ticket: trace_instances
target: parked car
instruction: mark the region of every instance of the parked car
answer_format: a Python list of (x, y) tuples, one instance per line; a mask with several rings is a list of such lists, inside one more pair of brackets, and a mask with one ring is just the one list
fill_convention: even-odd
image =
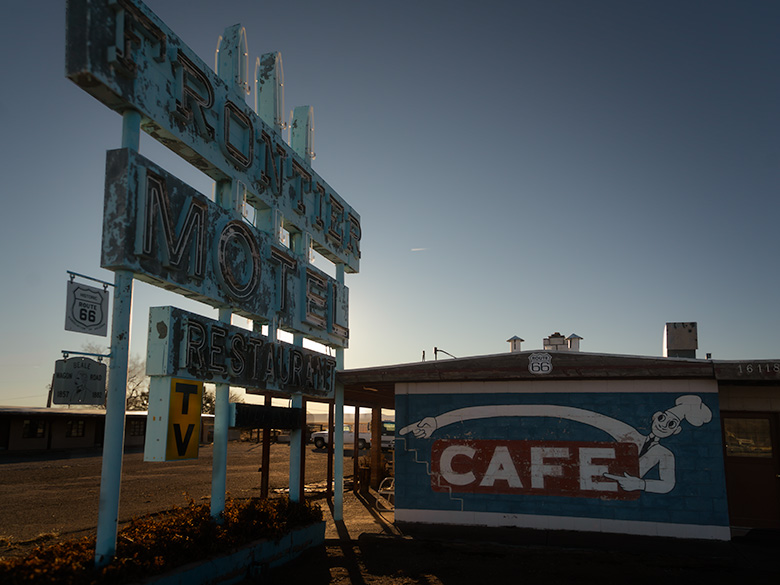
[[(391, 421), (383, 421), (382, 426), (381, 445), (382, 449), (392, 449), (394, 446), (394, 441), (395, 423)], [(328, 430), (312, 433), (311, 440), (317, 449), (321, 449), (326, 447), (330, 441), (330, 435)], [(352, 425), (348, 424), (344, 424), (343, 429), (343, 440), (345, 448), (351, 448), (355, 441)], [(363, 450), (371, 447), (371, 431), (366, 432), (360, 432), (358, 436), (358, 449)]]

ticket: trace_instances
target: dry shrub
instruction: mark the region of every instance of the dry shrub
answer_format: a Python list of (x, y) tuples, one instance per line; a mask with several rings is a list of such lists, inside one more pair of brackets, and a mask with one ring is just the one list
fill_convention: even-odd
[(223, 514), (216, 521), (212, 518), (208, 504), (197, 504), (192, 501), (186, 507), (177, 507), (155, 516), (134, 519), (118, 533), (116, 556), (108, 566), (98, 569), (94, 568), (95, 536), (38, 547), (25, 557), (0, 560), (0, 583), (7, 585), (53, 584), (62, 585), (86, 585), (121, 584), (159, 574), (191, 562), (226, 552), (253, 541), (263, 539), (276, 540), (293, 529), (322, 521), (323, 515), (319, 506), (306, 502), (291, 502), (288, 498), (264, 499), (227, 500)]

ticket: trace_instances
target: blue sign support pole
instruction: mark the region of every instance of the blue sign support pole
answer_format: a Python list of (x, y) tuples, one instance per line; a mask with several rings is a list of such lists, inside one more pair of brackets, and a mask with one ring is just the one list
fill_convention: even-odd
[[(215, 392), (215, 409), (212, 472), (212, 482), (210, 512), (213, 518), (218, 518), (225, 508), (226, 498), (227, 460), (228, 439), (230, 420), (230, 384), (221, 383), (216, 385)], [(224, 208), (237, 212), (237, 206), (243, 202), (243, 195), (239, 183), (230, 181), (216, 183), (216, 201)], [(232, 310), (223, 308), (218, 311), (219, 320), (224, 323), (231, 324), (232, 318)]]
[[(291, 501), (300, 502), (302, 498), (301, 487), (301, 462), (303, 433), (299, 427), (290, 432), (289, 487), (289, 496)], [(300, 393), (294, 393), (291, 398), (291, 406), (294, 408), (303, 408), (303, 395)]]
[[(300, 502), (303, 497), (301, 488), (305, 467), (303, 445), (305, 437), (300, 426), (290, 432), (289, 489), (290, 501)], [(311, 245), (311, 239), (307, 233), (298, 233), (291, 236), (291, 249), (301, 263), (305, 264), (309, 263), (309, 256)], [(291, 407), (296, 408), (301, 408), (303, 413), (303, 425), (306, 421), (305, 402), (301, 393), (294, 393), (291, 398)], [(303, 347), (303, 336), (299, 334), (294, 334), (294, 346)]]
[[(218, 518), (225, 508), (226, 494), (227, 459), (228, 435), (230, 420), (229, 384), (216, 384), (211, 501), (210, 511), (212, 517)], [(245, 31), (239, 23), (225, 29), (223, 36), (219, 39), (217, 52), (215, 56), (215, 67), (218, 76), (242, 96), (248, 92), (247, 78), (248, 74), (247, 63), (248, 48)], [(218, 204), (241, 217), (244, 195), (242, 186), (236, 181), (225, 181), (215, 184), (215, 199)], [(219, 320), (230, 325), (232, 318), (232, 310), (221, 308), (219, 312)]]
[[(344, 479), (344, 437), (343, 433), (344, 423), (344, 389), (342, 384), (337, 382), (335, 386), (334, 409), (334, 435), (333, 439), (334, 451), (334, 487), (333, 498), (334, 504), (333, 515), (334, 521), (343, 521)], [(336, 280), (342, 286), (345, 281), (345, 272), (343, 264), (336, 264)], [(336, 349), (337, 372), (344, 369), (344, 349)], [(357, 425), (355, 427), (357, 433)]]
[[(96, 567), (106, 566), (116, 553), (117, 530), (123, 455), (126, 406), (126, 393), (132, 305), (133, 273), (127, 270), (117, 270), (114, 276), (115, 293), (113, 301), (112, 332), (105, 426), (95, 558)], [(140, 113), (130, 110), (123, 113), (122, 147), (138, 151), (140, 144)]]
[[(216, 384), (215, 407), (212, 478), (211, 503), (210, 510), (212, 517), (216, 518), (224, 511), (226, 498), (227, 452), (230, 408), (229, 399), (229, 384)], [(219, 309), (219, 321), (230, 324), (232, 311), (225, 309)]]

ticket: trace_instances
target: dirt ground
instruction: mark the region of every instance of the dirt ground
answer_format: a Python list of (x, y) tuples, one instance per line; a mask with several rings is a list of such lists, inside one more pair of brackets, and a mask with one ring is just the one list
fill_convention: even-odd
[[(739, 539), (729, 543), (703, 543), (617, 536), (610, 539), (539, 531), (419, 530), (412, 526), (399, 528), (392, 525), (392, 516), (377, 514), (371, 502), (351, 495), (345, 499), (345, 524), (334, 523), (321, 491), (308, 494), (322, 503), (328, 522), (325, 544), (284, 567), (261, 574), (245, 583), (366, 585), (415, 584), (469, 585), (495, 581), (555, 584), (560, 583), (662, 583), (666, 581), (717, 584), (721, 583), (780, 584), (776, 552), (780, 543), (775, 535)], [(102, 457), (96, 455), (59, 459), (16, 459), (0, 454), (0, 556), (22, 555), (37, 543), (80, 537), (96, 530)], [(124, 460), (119, 522), (197, 500), (208, 500), (211, 489), (211, 447), (202, 447), (199, 460), (173, 463), (145, 463), (141, 453), (127, 454)], [(261, 446), (251, 443), (231, 443), (228, 455), (228, 493), (236, 498), (259, 494)], [(272, 445), (269, 482), (272, 489), (283, 490), (288, 484), (289, 445)], [(325, 482), (327, 453), (313, 448), (307, 449), (306, 484)], [(345, 457), (345, 471), (351, 470), (351, 457)]]
[[(102, 459), (99, 452), (93, 451), (66, 458), (21, 457), (6, 453), (0, 455), (0, 540), (15, 543), (48, 538), (79, 537), (97, 527)], [(211, 492), (212, 445), (201, 446), (198, 459), (178, 462), (144, 462), (142, 452), (128, 453), (124, 455), (119, 514), (120, 523), (137, 517), (188, 504), (188, 500), (209, 501)], [(227, 496), (238, 498), (260, 495), (261, 467), (262, 446), (253, 442), (230, 442), (228, 451)], [(273, 444), (271, 448), (269, 485), (272, 490), (285, 490), (289, 483), (289, 444)], [(312, 447), (306, 451), (306, 483), (324, 483), (326, 479), (327, 453)], [(345, 470), (351, 469), (351, 451), (345, 451)], [(0, 555), (8, 553), (0, 547)]]

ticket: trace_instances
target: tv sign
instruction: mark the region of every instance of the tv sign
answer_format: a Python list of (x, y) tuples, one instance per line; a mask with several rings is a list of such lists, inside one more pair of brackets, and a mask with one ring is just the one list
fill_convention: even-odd
[[(154, 412), (164, 411), (167, 416), (155, 416), (150, 405), (149, 424), (157, 426), (164, 423), (162, 431), (148, 435), (144, 453), (146, 461), (166, 461), (192, 459), (198, 458), (201, 422), (201, 409), (203, 390), (203, 383), (199, 381), (172, 379), (166, 391), (156, 393), (153, 401), (161, 403), (155, 405)], [(157, 378), (152, 380), (153, 384), (165, 379)], [(153, 399), (150, 395), (150, 403)]]

